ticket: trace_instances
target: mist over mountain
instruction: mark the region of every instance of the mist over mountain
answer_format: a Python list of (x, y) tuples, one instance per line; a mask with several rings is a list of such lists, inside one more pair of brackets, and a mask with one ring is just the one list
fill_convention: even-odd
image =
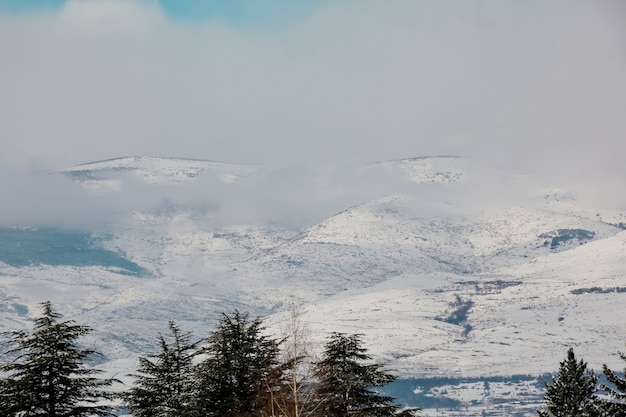
[(626, 211), (620, 206), (591, 208), (575, 189), (543, 187), (536, 178), (511, 172), (491, 173), (476, 168), (466, 157), (440, 156), (377, 162), (331, 170), (294, 167), (273, 168), (177, 158), (128, 157), (84, 164), (60, 170), (27, 175), (4, 185), (27, 187), (11, 205), (30, 204), (17, 216), (3, 215), (0, 254), (1, 328), (26, 327), (41, 301), (50, 300), (67, 315), (99, 330), (90, 342), (105, 354), (108, 372), (127, 372), (134, 357), (151, 349), (152, 340), (170, 319), (202, 336), (211, 328), (217, 313), (237, 308), (266, 316), (270, 329), (278, 330), (287, 304), (300, 304), (314, 339), (319, 346), (330, 331), (361, 332), (375, 358), (404, 378), (497, 378), (508, 375), (537, 375), (554, 370), (566, 346), (572, 346), (597, 369), (604, 363), (614, 364), (626, 337), (619, 314), (625, 291)]
[[(83, 276), (74, 285), (93, 289), (93, 320), (98, 321), (101, 310), (132, 308), (155, 301), (149, 313), (136, 319), (154, 321), (158, 317), (179, 316), (169, 310), (182, 299), (191, 306), (194, 300), (205, 306), (182, 315), (192, 321), (208, 321), (214, 312), (238, 304), (267, 315), (279, 311), (281, 304), (293, 297), (302, 303), (320, 306), (336, 297), (353, 296), (395, 283), (400, 289), (418, 287), (423, 300), (440, 299), (439, 312), (431, 311), (430, 320), (445, 315), (450, 296), (483, 292), (488, 282), (513, 281), (512, 289), (546, 272), (521, 273), (526, 269), (537, 270), (537, 265), (554, 263), (555, 272), (549, 275), (557, 280), (572, 280), (571, 289), (620, 287), (620, 273), (605, 277), (594, 272), (611, 253), (606, 250), (589, 271), (572, 273), (562, 257), (571, 252), (586, 258), (586, 252), (620, 241), (624, 220), (621, 208), (593, 210), (578, 201), (576, 190), (540, 188), (532, 178), (508, 175), (489, 176), (473, 169), (465, 158), (449, 156), (386, 161), (328, 171), (289, 167), (273, 170), (262, 167), (173, 158), (122, 158), (18, 178), (10, 184), (25, 186), (29, 190), (10, 204), (25, 206), (18, 216), (3, 215), (5, 246), (12, 239), (31, 241), (31, 249), (13, 253), (24, 258), (32, 249), (33, 262), (4, 260), (6, 275), (15, 277), (14, 285), (24, 285), (24, 276), (36, 277), (52, 290), (50, 299), (58, 290), (55, 281), (67, 282), (66, 272)], [(49, 257), (36, 259), (35, 250), (55, 251), (53, 230), (72, 245), (57, 247), (59, 257), (73, 249), (101, 248), (138, 266), (125, 271), (142, 277), (129, 278), (103, 260), (82, 265), (71, 261), (51, 262)], [(45, 291), (15, 293), (5, 281), (5, 296), (32, 310)], [(91, 310), (80, 297), (62, 302), (78, 311)], [(97, 285), (102, 279), (119, 282), (122, 287)], [(158, 289), (170, 282), (177, 283), (161, 293)], [(504, 284), (494, 292), (512, 291)], [(100, 299), (99, 291), (107, 293), (106, 302)], [(614, 336), (616, 347), (622, 340)], [(568, 274), (558, 272), (568, 267)]]
[(463, 415), (462, 404), (476, 404), (470, 414), (521, 415), (536, 406), (528, 402), (525, 410), (498, 407), (542, 395), (538, 374), (554, 370), (570, 345), (596, 370), (604, 363), (621, 369), (616, 352), (623, 348), (624, 249), (626, 98), (626, 8), (622, 0), (519, 0), (415, 1), (335, 0), (262, 3), (254, 1), (204, 2), (123, 0), (20, 0), (0, 3), (0, 82), (0, 330), (28, 327), (42, 300), (51, 300), (65, 316), (98, 329), (89, 342), (106, 355), (102, 364), (110, 374), (125, 375), (170, 319), (203, 337), (219, 312), (237, 308), (266, 316), (270, 331), (280, 328), (287, 302), (301, 305), (316, 345), (331, 331), (361, 332), (375, 358), (403, 377), (402, 391), (433, 408), (455, 404), (449, 415)]

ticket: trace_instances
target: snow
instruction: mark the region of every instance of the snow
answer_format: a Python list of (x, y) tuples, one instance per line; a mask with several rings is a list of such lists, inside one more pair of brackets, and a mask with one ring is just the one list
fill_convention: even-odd
[[(626, 334), (623, 318), (626, 293), (610, 290), (626, 287), (626, 232), (616, 226), (623, 220), (623, 210), (583, 210), (571, 192), (537, 189), (535, 199), (504, 206), (467, 207), (446, 201), (424, 201), (424, 194), (398, 193), (373, 201), (366, 201), (298, 232), (279, 225), (235, 224), (216, 226), (204, 214), (175, 207), (162, 212), (133, 212), (124, 227), (102, 240), (105, 248), (119, 252), (151, 273), (137, 278), (102, 267), (36, 266), (16, 268), (0, 263), (0, 330), (29, 327), (29, 319), (38, 315), (38, 302), (48, 299), (67, 317), (98, 329), (89, 341), (107, 356), (105, 370), (115, 374), (125, 373), (138, 354), (154, 349), (154, 338), (172, 319), (201, 338), (209, 333), (219, 312), (237, 308), (265, 316), (269, 331), (279, 332), (287, 302), (302, 303), (306, 322), (318, 351), (331, 331), (362, 333), (373, 358), (401, 377), (487, 377), (509, 375), (537, 375), (555, 370), (570, 346), (597, 371), (604, 362), (614, 369), (624, 368), (616, 352), (623, 350)], [(149, 185), (193, 181), (207, 175), (226, 184), (254, 177), (258, 167), (181, 159), (132, 157), (87, 164), (63, 170), (89, 189), (115, 193), (129, 172)], [(473, 180), (462, 158), (438, 157), (382, 162), (377, 165), (398, 176), (398, 180), (444, 187), (452, 195)], [(484, 384), (470, 383), (453, 391), (456, 399), (464, 403), (485, 401)], [(465, 323), (452, 324), (443, 320), (457, 297), (473, 302)], [(572, 238), (553, 248), (545, 242), (561, 230), (581, 229), (594, 235), (591, 239)], [(491, 397), (524, 388), (523, 384), (508, 388), (490, 383)], [(511, 400), (521, 393), (510, 392)], [(431, 393), (438, 396), (445, 387)]]
[(113, 181), (106, 179), (107, 175), (118, 173), (130, 173), (148, 183), (157, 184), (172, 182), (185, 182), (192, 181), (200, 176), (214, 174), (222, 182), (228, 184), (240, 181), (257, 171), (258, 166), (231, 164), (202, 160), (175, 158), (143, 157), (124, 157), (78, 165), (58, 172), (72, 175), (78, 181), (95, 188), (110, 188), (115, 189), (119, 188), (119, 181)]

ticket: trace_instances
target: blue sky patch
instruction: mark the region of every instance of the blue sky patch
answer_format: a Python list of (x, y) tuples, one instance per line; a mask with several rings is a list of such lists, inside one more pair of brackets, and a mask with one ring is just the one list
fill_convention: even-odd
[[(309, 0), (193, 0), (141, 0), (147, 4), (158, 4), (162, 11), (170, 18), (183, 21), (198, 22), (217, 20), (238, 26), (271, 24), (278, 20), (305, 14), (322, 2)], [(23, 13), (54, 11), (62, 9), (67, 0), (0, 0), (0, 12)]]
[(158, 0), (158, 4), (165, 14), (172, 18), (191, 21), (221, 20), (236, 25), (254, 25), (272, 23), (279, 20), (305, 14), (315, 6), (320, 5), (321, 1), (305, 0), (215, 0)]
[(46, 11), (60, 9), (65, 5), (65, 0), (0, 0), (0, 12), (5, 12), (20, 13)]

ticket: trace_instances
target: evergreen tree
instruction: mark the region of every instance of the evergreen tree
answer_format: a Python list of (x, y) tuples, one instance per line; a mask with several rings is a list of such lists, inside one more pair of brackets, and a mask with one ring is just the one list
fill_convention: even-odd
[(250, 321), (247, 314), (236, 310), (231, 315), (223, 313), (215, 331), (207, 338), (208, 345), (202, 351), (208, 356), (197, 366), (195, 381), (196, 387), (194, 411), (196, 415), (221, 417), (242, 416), (260, 416), (271, 413), (272, 395), (276, 384), (280, 379), (280, 370), (277, 362), (278, 348), (277, 342), (263, 334), (264, 328), (260, 317)]
[(16, 417), (33, 417), (37, 416), (54, 417), (113, 416), (111, 407), (101, 404), (102, 400), (111, 399), (113, 395), (103, 390), (114, 382), (110, 379), (104, 380), (95, 377), (100, 371), (84, 367), (85, 361), (95, 354), (93, 350), (80, 348), (76, 343), (79, 338), (92, 332), (92, 328), (75, 324), (73, 321), (57, 321), (63, 316), (54, 312), (50, 302), (42, 303), (43, 315), (35, 320), (34, 329), (31, 333), (20, 331), (4, 332), (9, 339), (6, 343), (10, 348), (4, 354), (14, 359), (0, 366), (3, 376), (0, 385), (0, 408), (3, 416)]
[[(626, 417), (626, 377), (621, 377), (618, 375), (604, 364), (603, 367), (603, 372), (607, 379), (614, 387), (612, 387), (604, 384), (600, 387), (609, 394), (610, 400), (603, 401), (603, 409), (605, 409), (607, 415), (614, 417)], [(626, 361), (626, 356), (623, 352), (618, 352), (622, 360)]]
[(544, 397), (545, 403), (545, 408), (538, 411), (540, 417), (593, 417), (602, 415), (599, 408), (599, 401), (596, 395), (597, 391), (596, 385), (597, 379), (593, 372), (587, 369), (587, 365), (583, 360), (577, 361), (572, 347), (567, 351), (567, 358), (560, 363), (559, 372), (557, 376), (552, 378), (552, 385), (545, 384), (546, 388), (546, 393)]
[(193, 359), (198, 343), (191, 343), (191, 332), (183, 333), (174, 322), (170, 320), (167, 338), (160, 334), (158, 340), (160, 352), (148, 355), (139, 358), (139, 366), (136, 374), (131, 374), (135, 379), (135, 386), (121, 396), (135, 417), (176, 417), (186, 415), (191, 400)]
[(400, 415), (414, 415), (415, 409), (399, 413), (399, 407), (393, 404), (394, 398), (376, 392), (374, 388), (383, 386), (395, 380), (394, 376), (383, 371), (380, 365), (363, 363), (372, 360), (362, 345), (361, 335), (355, 334), (349, 335), (335, 332), (330, 335), (329, 340), (326, 344), (322, 360), (315, 365), (315, 375), (319, 381), (316, 388), (319, 404), (319, 414), (325, 417), (344, 417), (348, 416), (363, 417), (375, 416), (380, 417)]

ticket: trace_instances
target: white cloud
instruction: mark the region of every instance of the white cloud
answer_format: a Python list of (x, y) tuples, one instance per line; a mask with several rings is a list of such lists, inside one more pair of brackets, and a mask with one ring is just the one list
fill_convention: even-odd
[(73, 31), (73, 35), (85, 37), (123, 38), (129, 36), (150, 35), (154, 26), (164, 21), (165, 17), (161, 11), (155, 3), (143, 3), (136, 0), (69, 0), (63, 10), (56, 17), (56, 25), (60, 28), (65, 26), (64, 30)]
[(575, 1), (405, 1), (389, 2), (367, 1), (323, 2), (307, 16), (268, 27), (238, 27), (215, 21), (186, 23), (167, 19), (154, 3), (112, 0), (70, 1), (59, 14), (10, 16), (0, 14), (0, 80), (4, 88), (0, 100), (0, 163), (6, 166), (56, 168), (87, 161), (126, 155), (181, 156), (239, 162), (295, 164), (339, 164), (433, 154), (467, 154), (481, 163), (574, 178), (581, 172), (607, 172), (621, 168), (626, 124), (622, 114), (626, 104), (623, 9), (618, 1), (579, 2)]

